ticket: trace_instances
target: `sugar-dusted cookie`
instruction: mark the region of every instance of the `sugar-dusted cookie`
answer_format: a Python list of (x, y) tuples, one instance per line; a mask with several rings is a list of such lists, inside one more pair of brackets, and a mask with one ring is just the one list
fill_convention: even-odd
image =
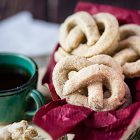
[(112, 68), (118, 72), (118, 74), (119, 72), (122, 77), (123, 78), (124, 78), (123, 71), (122, 67), (117, 63), (118, 62), (114, 60), (111, 56), (103, 54), (99, 54), (101, 55), (97, 55), (92, 57), (87, 60), (89, 60), (94, 64), (101, 64), (106, 65)]
[(78, 12), (68, 17), (61, 26), (60, 29), (60, 37), (59, 41), (61, 46), (57, 51), (55, 55), (55, 59), (57, 63), (61, 58), (63, 58), (72, 55), (78, 56), (82, 56), (88, 58), (89, 58), (95, 55), (104, 53), (105, 54), (112, 54), (112, 53), (116, 48), (118, 43), (119, 37), (119, 27), (117, 19), (112, 15), (107, 13), (100, 13), (92, 16), (86, 12)]
[(32, 139), (36, 137), (37, 135), (38, 137), (38, 134), (36, 130), (31, 126), (28, 125), (27, 121), (24, 121), (23, 119), (23, 121), (16, 123), (11, 124), (7, 126), (4, 126), (6, 127), (0, 129), (0, 140), (34, 140)]
[(140, 36), (131, 36), (121, 41), (120, 42), (118, 48), (113, 57), (118, 63), (122, 66), (124, 75), (127, 77), (131, 78), (135, 77), (139, 77), (140, 75)]
[(120, 34), (120, 40), (123, 40), (129, 37), (135, 35), (133, 36), (137, 35), (135, 36), (140, 36), (140, 26), (135, 24), (127, 24), (120, 26), (120, 30), (119, 28)]
[[(90, 61), (85, 58), (75, 56), (71, 56), (64, 59), (57, 63), (54, 69), (53, 74), (53, 83), (56, 91), (58, 95), (62, 98), (66, 98), (67, 102), (68, 102), (75, 105), (79, 105), (83, 106), (88, 107), (96, 111), (107, 111), (116, 109), (120, 107), (125, 103), (126, 103), (126, 98), (125, 98), (127, 90), (126, 91), (125, 83), (123, 80), (122, 75), (118, 71), (113, 69), (113, 68), (106, 65), (100, 64), (94, 64)], [(106, 91), (110, 92), (110, 96), (106, 98), (105, 93), (106, 95)]]

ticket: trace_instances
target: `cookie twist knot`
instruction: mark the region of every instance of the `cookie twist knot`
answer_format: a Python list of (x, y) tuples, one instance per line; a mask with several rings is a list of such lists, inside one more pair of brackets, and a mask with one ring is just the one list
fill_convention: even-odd
[(74, 56), (72, 57), (68, 57), (64, 59), (58, 63), (56, 65), (53, 72), (53, 83), (56, 91), (58, 95), (62, 98), (66, 98), (67, 102), (68, 102), (75, 105), (81, 105), (87, 107), (89, 107), (96, 111), (107, 111), (116, 109), (123, 105), (126, 101), (126, 93), (129, 94), (129, 98), (130, 97), (130, 93), (128, 93), (128, 89), (126, 85), (123, 80), (121, 73), (106, 65), (100, 64), (94, 64), (90, 61), (85, 58), (83, 58)]
[(119, 36), (119, 29), (118, 22), (114, 16), (110, 14), (107, 13), (103, 13), (97, 14), (93, 16), (85, 12), (78, 12), (67, 18), (60, 28), (60, 37), (59, 41), (61, 46), (56, 53), (55, 57), (56, 61), (58, 61), (62, 58), (66, 56), (73, 55), (86, 57), (88, 58), (98, 54), (103, 54), (101, 53), (107, 54), (111, 54), (116, 48), (118, 42)]
[(120, 40), (119, 45), (113, 57), (122, 67), (123, 69), (123, 73), (124, 73), (126, 77), (132, 78), (135, 77), (139, 77), (140, 75), (140, 27), (138, 25), (128, 24), (129, 25), (124, 25), (120, 27)]

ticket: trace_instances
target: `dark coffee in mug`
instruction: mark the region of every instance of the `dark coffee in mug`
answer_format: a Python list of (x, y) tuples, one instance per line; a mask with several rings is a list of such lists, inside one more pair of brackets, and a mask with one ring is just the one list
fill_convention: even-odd
[(27, 120), (31, 120), (34, 115), (39, 108), (46, 103), (46, 99), (44, 97), (36, 88), (37, 88), (38, 74), (38, 68), (36, 64), (32, 59), (20, 54), (8, 53), (0, 53), (0, 124), (3, 123), (11, 123), (17, 121), (23, 120), (23, 119)]
[(31, 77), (31, 75), (28, 71), (28, 70), (23, 67), (16, 66), (10, 65), (6, 65), (2, 64), (4, 65), (0, 65), (0, 90), (7, 90), (17, 88), (23, 85), (29, 81)]

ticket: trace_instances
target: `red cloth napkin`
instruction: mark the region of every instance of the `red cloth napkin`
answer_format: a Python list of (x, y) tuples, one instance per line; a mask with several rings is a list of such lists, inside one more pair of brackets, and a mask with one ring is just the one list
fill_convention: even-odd
[(94, 4), (82, 2), (78, 3), (76, 7), (75, 12), (80, 11), (85, 11), (90, 13), (91, 14), (95, 14), (101, 12), (105, 12), (113, 14), (118, 20), (120, 24), (124, 24), (131, 23), (140, 24), (140, 12), (139, 12), (135, 10), (124, 9), (119, 7), (115, 7), (106, 5)]
[[(133, 95), (133, 104), (124, 109), (116, 110), (118, 111), (100, 112), (96, 112), (88, 108), (71, 105), (66, 103), (66, 101), (59, 99), (55, 91), (52, 81), (52, 75), (53, 69), (55, 65), (54, 56), (54, 52), (58, 49), (59, 45), (58, 45), (51, 56), (49, 65), (45, 75), (43, 79), (43, 83), (47, 83), (50, 89), (52, 97), (54, 101), (42, 107), (36, 114), (33, 119), (35, 123), (49, 133), (53, 138), (55, 140), (64, 135), (68, 133), (75, 133), (75, 140), (99, 140), (97, 139), (118, 140), (124, 135), (130, 134), (131, 131), (135, 131), (137, 122), (140, 121), (140, 80), (139, 78), (128, 80), (126, 81), (130, 88)], [(106, 12), (111, 13), (116, 16), (120, 24), (133, 23), (140, 24), (140, 15), (138, 11), (130, 10), (111, 6), (94, 4), (81, 2), (77, 6), (75, 11), (86, 11), (93, 14), (100, 12)]]
[(58, 44), (55, 49), (50, 58), (50, 60), (48, 64), (47, 70), (45, 76), (43, 78), (42, 82), (43, 84), (47, 83), (49, 88), (51, 92), (52, 99), (55, 100), (59, 99), (58, 95), (57, 95), (53, 85), (52, 78), (52, 73), (56, 63), (54, 59), (54, 54), (56, 50), (57, 52), (57, 50), (59, 46)]
[(77, 140), (119, 140), (122, 136), (125, 131), (126, 131), (127, 127), (137, 123), (140, 119), (140, 102), (137, 102), (128, 107), (127, 108), (116, 111), (102, 112), (95, 112), (87, 108), (83, 107), (76, 106), (68, 104), (67, 104), (65, 100), (56, 100), (58, 101), (53, 101), (50, 103), (42, 107), (36, 114), (34, 118), (34, 120), (35, 124), (36, 124), (42, 128), (52, 136), (53, 140), (56, 140), (62, 136), (68, 133), (71, 133), (76, 134), (74, 139)]

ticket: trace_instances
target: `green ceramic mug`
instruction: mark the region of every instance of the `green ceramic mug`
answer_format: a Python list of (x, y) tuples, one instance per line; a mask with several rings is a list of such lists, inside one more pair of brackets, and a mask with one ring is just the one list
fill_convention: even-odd
[(31, 59), (25, 56), (19, 54), (7, 53), (0, 53), (0, 123), (9, 123), (22, 120), (23, 119), (30, 120), (34, 115), (38, 109), (46, 103), (45, 97), (38, 91), (36, 90), (38, 78), (38, 69), (36, 63)]

